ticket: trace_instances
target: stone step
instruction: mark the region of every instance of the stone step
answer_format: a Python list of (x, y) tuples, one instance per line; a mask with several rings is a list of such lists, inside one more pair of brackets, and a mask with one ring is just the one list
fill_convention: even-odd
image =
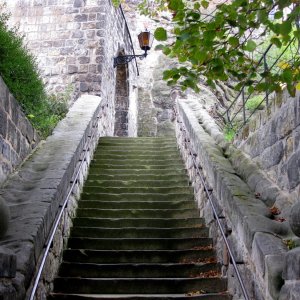
[(189, 193), (193, 194), (193, 187), (185, 186), (181, 186), (159, 187), (146, 187), (148, 186), (140, 187), (109, 187), (99, 186), (95, 185), (97, 186), (84, 186), (83, 191), (83, 193), (111, 193), (116, 194), (137, 193), (142, 193), (140, 194), (150, 193), (154, 194), (155, 193), (160, 193), (164, 194), (173, 193)]
[(56, 300), (84, 300), (88, 299), (99, 300), (230, 300), (231, 296), (226, 292), (205, 294), (201, 294), (201, 292), (193, 292), (195, 293), (179, 294), (150, 294), (148, 295), (130, 294), (117, 295), (113, 294), (109, 295), (109, 294), (105, 295), (99, 294), (88, 294), (90, 295), (80, 294), (52, 293), (49, 297), (49, 299)]
[(89, 179), (85, 182), (85, 186), (87, 187), (94, 186), (102, 186), (106, 188), (109, 187), (120, 187), (118, 188), (125, 187), (166, 187), (187, 186), (188, 182), (186, 178), (181, 180), (131, 180), (129, 175), (123, 180), (118, 180), (114, 179), (106, 180), (95, 180)]
[(81, 227), (75, 226), (72, 228), (71, 237), (78, 237), (99, 238), (97, 237), (106, 238), (185, 238), (192, 237), (190, 238), (204, 237), (208, 237), (208, 227), (198, 228), (189, 227), (181, 228), (158, 228), (144, 227), (136, 228), (132, 227), (118, 228), (94, 227)]
[(98, 152), (94, 154), (94, 158), (97, 159), (106, 159), (121, 160), (125, 158), (129, 160), (131, 159), (152, 160), (162, 160), (160, 159), (165, 158), (169, 159), (171, 157), (181, 162), (182, 162), (182, 159), (179, 153), (175, 154), (172, 152), (165, 153), (160, 153), (158, 154), (155, 152), (147, 154), (141, 153), (132, 154), (126, 152), (126, 155), (122, 154), (110, 153), (108, 151), (104, 151), (102, 152)]
[(200, 247), (196, 250), (192, 249), (174, 250), (101, 250), (79, 249), (68, 249), (64, 250), (63, 259), (66, 262), (88, 263), (101, 264), (136, 263), (177, 263), (181, 264), (186, 263), (195, 263), (199, 264), (210, 263), (216, 263), (214, 256), (215, 254), (211, 245)]
[(131, 174), (104, 174), (100, 175), (94, 174), (89, 174), (88, 179), (87, 177), (87, 182), (91, 180), (101, 180), (99, 181), (106, 180), (127, 180), (130, 176), (130, 180), (137, 181), (153, 180), (154, 181), (163, 181), (170, 180), (170, 177), (172, 181), (173, 181), (189, 183), (189, 181), (186, 175), (187, 174), (175, 174), (177, 173), (167, 175), (159, 174), (158, 175), (152, 174), (134, 174), (132, 171)]
[(113, 278), (83, 278), (61, 277), (57, 277), (54, 282), (54, 291), (88, 294), (93, 294), (97, 293), (106, 294), (130, 294), (134, 293), (141, 294), (153, 294), (176, 293), (190, 293), (194, 291), (201, 291), (204, 293), (212, 293), (225, 292), (227, 289), (226, 280), (219, 278), (171, 278), (173, 279), (165, 278)]
[(68, 248), (79, 249), (109, 250), (172, 250), (195, 249), (212, 245), (212, 240), (209, 238), (94, 238), (74, 237), (70, 237), (68, 241)]
[(187, 218), (191, 217), (192, 218), (199, 217), (198, 211), (194, 209), (106, 209), (84, 208), (77, 208), (77, 217), (82, 217), (115, 218), (149, 218), (152, 216), (159, 218)]
[(80, 217), (76, 217), (73, 222), (73, 226), (82, 226), (105, 227), (111, 228), (134, 227), (144, 227), (148, 226), (157, 228), (162, 227), (168, 228), (177, 227), (190, 227), (201, 228), (205, 226), (205, 220), (198, 218), (151, 218), (153, 217), (147, 218), (96, 218)]
[(104, 145), (99, 148), (95, 151), (95, 154), (106, 152), (111, 152), (115, 151), (123, 153), (127, 151), (134, 152), (138, 152), (139, 154), (143, 154), (145, 155), (149, 153), (156, 153), (158, 154), (166, 152), (172, 152), (173, 154), (177, 154), (178, 148), (178, 147), (171, 144), (169, 146), (168, 144), (162, 145), (147, 144), (133, 145), (129, 145), (123, 144), (125, 145)]
[(186, 171), (184, 168), (170, 169), (165, 169), (164, 168), (163, 173), (161, 169), (139, 169), (135, 168), (131, 169), (103, 169), (95, 168), (92, 166), (90, 166), (89, 173), (89, 175), (119, 175), (131, 175), (140, 176), (138, 175), (147, 176), (147, 175), (154, 176), (165, 176), (182, 175), (186, 176)]
[(106, 209), (110, 209), (111, 207), (121, 209), (179, 209), (186, 208), (195, 209), (195, 204), (191, 201), (179, 200), (181, 201), (129, 201), (131, 202), (125, 201), (116, 201), (94, 200), (83, 200), (79, 202), (79, 208), (91, 208)]
[(120, 194), (116, 193), (99, 193), (83, 192), (81, 196), (82, 200), (101, 200), (110, 201), (110, 200), (117, 201), (168, 201), (187, 200), (191, 200), (191, 202), (194, 198), (194, 195), (189, 192), (173, 193), (124, 193)]
[(70, 277), (93, 278), (114, 278), (118, 277), (125, 278), (154, 278), (159, 277), (170, 278), (174, 277), (181, 278), (185, 277), (190, 278), (201, 278), (205, 277), (214, 278), (220, 277), (220, 267), (217, 263), (197, 264), (181, 264), (177, 263), (157, 264), (144, 264), (146, 263), (134, 264), (127, 263), (121, 264), (103, 264), (81, 263), (71, 263), (63, 262), (59, 271), (59, 277)]
[(178, 149), (174, 147), (165, 147), (157, 149), (154, 147), (146, 147), (142, 149), (131, 148), (125, 147), (121, 146), (123, 147), (104, 147), (100, 149), (95, 150), (94, 155), (95, 157), (99, 155), (105, 154), (116, 155), (121, 155), (126, 158), (128, 154), (132, 156), (133, 155), (144, 155), (148, 156), (155, 155), (169, 156), (173, 157), (178, 157)]
[(123, 156), (123, 158), (117, 159), (113, 158), (109, 159), (105, 158), (96, 158), (92, 159), (91, 163), (95, 166), (111, 165), (122, 166), (127, 165), (125, 166), (130, 166), (131, 169), (133, 165), (134, 166), (138, 166), (138, 168), (145, 165), (147, 166), (151, 166), (155, 165), (163, 167), (168, 166), (177, 166), (182, 163), (181, 158), (176, 158), (170, 157), (162, 159), (163, 158), (157, 159), (158, 158), (151, 159), (147, 158), (147, 159), (134, 158), (128, 159), (129, 158)]
[(118, 170), (130, 170), (134, 169), (145, 170), (151, 170), (155, 171), (156, 170), (160, 170), (161, 172), (162, 173), (171, 171), (176, 170), (183, 170), (182, 165), (177, 164), (179, 163), (173, 162), (175, 163), (170, 163), (166, 165), (162, 165), (158, 163), (149, 165), (150, 164), (145, 164), (145, 163), (137, 165), (133, 165), (129, 163), (124, 165), (115, 163), (111, 164), (107, 163), (97, 163), (91, 164), (90, 168), (93, 169), (100, 169), (109, 170), (113, 169)]
[(99, 143), (100, 147), (101, 147), (106, 144), (110, 144), (112, 143), (113, 145), (120, 144), (140, 144), (151, 143), (155, 144), (170, 143), (174, 145), (176, 145), (176, 138), (174, 137), (141, 137), (137, 138), (133, 137), (101, 137), (99, 141)]

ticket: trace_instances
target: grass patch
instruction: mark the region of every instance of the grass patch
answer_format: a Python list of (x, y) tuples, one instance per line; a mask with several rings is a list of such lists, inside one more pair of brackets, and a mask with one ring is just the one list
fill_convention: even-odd
[(49, 96), (46, 93), (44, 84), (40, 76), (35, 57), (32, 55), (24, 45), (23, 38), (18, 32), (16, 27), (11, 28), (8, 26), (9, 14), (5, 12), (5, 4), (0, 4), (0, 74), (10, 91), (18, 102), (26, 115), (42, 137), (44, 138), (50, 134), (58, 121), (64, 117), (67, 111), (67, 102), (66, 98), (71, 95), (68, 90), (63, 95)]
[(252, 112), (258, 109), (260, 110), (265, 108), (265, 104), (261, 102), (263, 101), (264, 97), (263, 95), (257, 95), (248, 99), (246, 103), (245, 104), (246, 109)]

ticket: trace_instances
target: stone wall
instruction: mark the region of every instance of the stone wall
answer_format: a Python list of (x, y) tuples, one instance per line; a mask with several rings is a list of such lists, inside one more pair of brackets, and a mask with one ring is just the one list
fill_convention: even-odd
[[(37, 58), (38, 64), (42, 77), (48, 88), (49, 92), (62, 92), (71, 85), (74, 91), (74, 99), (81, 94), (86, 93), (101, 96), (103, 103), (109, 107), (107, 113), (113, 116), (115, 112), (115, 105), (117, 68), (113, 68), (113, 58), (121, 53), (131, 54), (132, 51), (123, 16), (120, 9), (113, 6), (110, 0), (12, 0), (7, 3), (12, 13), (11, 21), (12, 25), (19, 24), (19, 31), (24, 33), (28, 48)], [(126, 82), (129, 86), (128, 93), (133, 92), (132, 85), (136, 77), (136, 69), (134, 63), (129, 63), (126, 75)], [(137, 130), (136, 116), (131, 113), (128, 118), (128, 124), (123, 125), (130, 128), (129, 135), (135, 135)], [(129, 96), (134, 113), (136, 104), (136, 92)]]
[(236, 138), (234, 143), (242, 150), (246, 153), (265, 170), (275, 183), (290, 194), (290, 199), (293, 203), (299, 200), (300, 186), (300, 129), (300, 94), (299, 91), (295, 98), (290, 97), (287, 91), (277, 95), (271, 102), (271, 106), (262, 111), (258, 111), (252, 118), (249, 123)]
[(6, 86), (1, 77), (0, 78), (0, 185), (5, 181), (7, 177), (32, 151), (38, 144), (40, 139), (38, 135), (25, 115), (17, 102)]
[[(47, 244), (46, 242), (53, 224), (74, 180), (74, 176), (77, 172), (79, 164), (83, 161), (83, 165), (70, 198), (69, 204), (65, 210), (53, 243), (53, 247), (46, 263), (46, 268), (38, 291), (39, 299), (45, 299), (45, 294), (51, 286), (50, 282), (57, 270), (61, 256), (61, 252), (66, 245), (64, 236), (68, 234), (71, 224), (71, 219), (77, 206), (78, 195), (91, 158), (99, 137), (107, 135), (114, 121), (107, 113), (107, 106), (103, 105), (101, 99), (95, 96), (84, 96), (72, 106), (65, 119), (60, 122), (54, 131), (53, 135), (47, 138), (45, 142), (41, 143), (37, 150), (7, 182), (0, 192), (1, 196), (7, 203), (10, 209), (11, 217), (6, 235), (0, 241), (0, 298), (16, 300), (26, 299), (25, 295), (31, 283), (35, 269)], [(87, 153), (87, 157), (83, 160), (83, 153)]]
[(177, 131), (178, 143), (186, 163), (189, 174), (195, 190), (196, 199), (200, 212), (210, 227), (211, 234), (217, 244), (217, 251), (219, 260), (224, 266), (223, 271), (228, 280), (228, 287), (234, 299), (243, 299), (237, 277), (229, 260), (214, 217), (202, 184), (198, 177), (192, 157), (196, 158), (196, 165), (199, 165), (221, 221), (250, 299), (260, 300), (267, 299), (299, 299), (299, 267), (290, 261), (299, 261), (299, 239), (292, 232), (289, 225), (289, 214), (291, 207), (289, 194), (282, 190), (243, 152), (224, 140), (224, 136), (212, 118), (205, 110), (200, 103), (195, 103), (194, 99), (189, 104), (189, 99), (179, 99), (178, 104)]

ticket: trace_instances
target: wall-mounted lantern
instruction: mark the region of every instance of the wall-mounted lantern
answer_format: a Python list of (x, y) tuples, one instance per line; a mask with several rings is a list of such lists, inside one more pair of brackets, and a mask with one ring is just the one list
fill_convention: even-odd
[(137, 57), (140, 59), (142, 59), (146, 58), (147, 54), (147, 51), (151, 49), (153, 41), (153, 34), (152, 34), (147, 30), (143, 32), (142, 32), (138, 35), (139, 45), (140, 43), (140, 48), (145, 51), (144, 54), (138, 55), (127, 55), (119, 56), (114, 58), (114, 67), (116, 67), (118, 65), (126, 64), (132, 60), (133, 59)]

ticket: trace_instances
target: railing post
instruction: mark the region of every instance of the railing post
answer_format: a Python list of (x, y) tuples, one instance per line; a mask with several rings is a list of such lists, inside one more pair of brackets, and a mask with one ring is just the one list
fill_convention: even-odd
[[(264, 73), (266, 74), (268, 71), (268, 66), (266, 58), (266, 54), (265, 52), (263, 57), (264, 63)], [(265, 95), (266, 103), (267, 108), (269, 104), (269, 94), (267, 90), (265, 91), (266, 97)], [(267, 79), (265, 79), (266, 85), (266, 87), (268, 82)]]

